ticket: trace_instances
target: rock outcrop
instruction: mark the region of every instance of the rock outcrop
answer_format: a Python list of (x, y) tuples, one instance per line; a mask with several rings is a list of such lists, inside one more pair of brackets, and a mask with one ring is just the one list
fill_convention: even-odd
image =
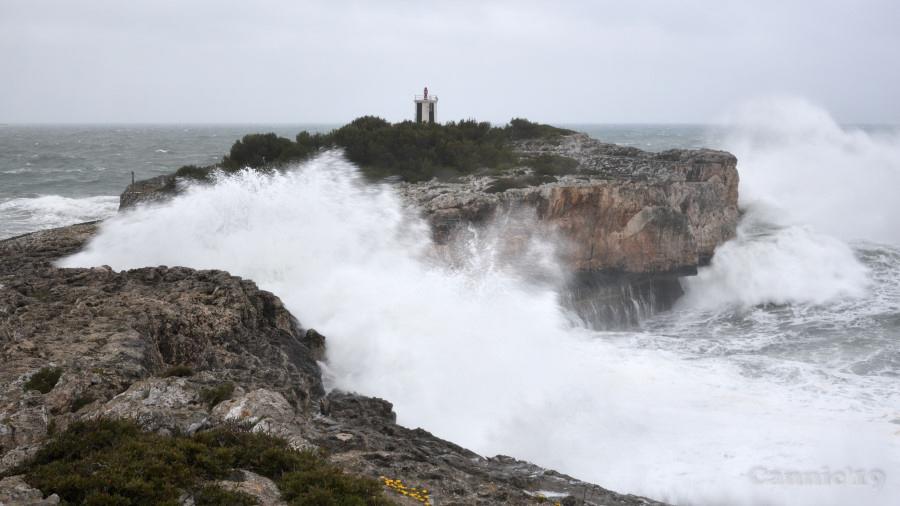
[[(600, 142), (582, 134), (573, 134), (554, 141), (523, 141), (515, 146), (525, 158), (546, 155), (564, 156), (576, 160), (578, 169), (552, 182), (491, 193), (496, 177), (471, 178), (462, 183), (436, 182), (397, 185), (403, 195), (421, 210), (432, 226), (434, 242), (440, 247), (450, 248), (470, 231), (471, 225), (490, 224), (499, 236), (503, 255), (514, 260), (529, 242), (538, 239), (554, 244), (559, 257), (572, 273), (565, 296), (570, 306), (596, 327), (628, 325), (657, 310), (666, 309), (682, 294), (678, 277), (696, 274), (698, 266), (708, 264), (715, 248), (734, 236), (739, 219), (737, 158), (727, 152), (708, 150), (670, 150), (658, 154)], [(507, 175), (514, 182), (516, 175)]]
[[(275, 295), (258, 289), (254, 283), (219, 271), (199, 271), (178, 267), (149, 267), (116, 273), (107, 267), (64, 269), (53, 267), (54, 260), (79, 250), (96, 229), (92, 223), (0, 240), (0, 475), (23, 462), (55, 434), (74, 421), (101, 417), (134, 419), (145, 429), (162, 434), (190, 434), (225, 424), (280, 436), (296, 449), (324, 449), (330, 462), (358, 475), (384, 479), (386, 497), (400, 504), (420, 504), (397, 492), (399, 481), (429, 492), (433, 504), (546, 504), (540, 493), (561, 504), (659, 504), (643, 498), (618, 494), (509, 457), (484, 458), (422, 430), (398, 426), (390, 402), (337, 391), (325, 396), (315, 356), (328, 340), (311, 329), (302, 329)], [(0, 498), (12, 504), (56, 504), (60, 499), (49, 491), (35, 491), (19, 477), (9, 476), (0, 481)], [(279, 504), (279, 492), (271, 480), (237, 468), (225, 485), (251, 494), (263, 504)], [(37, 388), (35, 378), (49, 377)]]
[(120, 195), (120, 201), (119, 210), (130, 208), (142, 204), (150, 204), (163, 201), (177, 194), (177, 179), (175, 173), (135, 182), (128, 186), (124, 192)]

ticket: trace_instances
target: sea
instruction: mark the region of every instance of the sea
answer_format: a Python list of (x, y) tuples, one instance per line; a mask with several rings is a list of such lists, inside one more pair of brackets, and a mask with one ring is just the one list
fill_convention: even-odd
[[(0, 238), (91, 220), (104, 220), (97, 236), (81, 252), (60, 261), (61, 266), (111, 265), (116, 270), (159, 265), (225, 269), (277, 294), (302, 324), (327, 335), (328, 351), (323, 367), (326, 385), (391, 400), (401, 425), (422, 428), (486, 456), (511, 455), (614, 490), (682, 505), (900, 505), (900, 179), (900, 126), (841, 125), (823, 108), (801, 100), (746, 104), (716, 125), (656, 125), (560, 124), (608, 142), (654, 151), (679, 148), (727, 149), (738, 157), (742, 219), (736, 238), (718, 247), (710, 265), (681, 281), (685, 294), (672, 309), (646, 316), (637, 326), (605, 331), (567, 310), (559, 301), (567, 273), (556, 260), (553, 244), (537, 244), (515, 269), (497, 259), (490, 227), (475, 233), (452, 266), (430, 256), (428, 227), (388, 184), (367, 184), (340, 152), (330, 151), (271, 175), (247, 171), (218, 176), (212, 186), (186, 186), (181, 198), (117, 214), (118, 196), (130, 182), (172, 172), (181, 166), (214, 164), (243, 134), (269, 131), (291, 138), (300, 130), (327, 131), (338, 125), (0, 125)], [(534, 262), (556, 274), (538, 279), (523, 274)]]

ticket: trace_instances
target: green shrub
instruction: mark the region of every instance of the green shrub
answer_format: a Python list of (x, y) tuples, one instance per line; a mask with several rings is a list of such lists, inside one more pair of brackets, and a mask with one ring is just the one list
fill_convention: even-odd
[(576, 133), (575, 131), (532, 122), (522, 118), (513, 118), (505, 128), (505, 132), (508, 139), (513, 140), (539, 139), (544, 140), (552, 140), (561, 136)]
[(213, 167), (198, 167), (194, 165), (187, 165), (181, 167), (175, 172), (175, 176), (185, 178), (203, 181), (207, 179)]
[(526, 164), (531, 166), (534, 171), (535, 175), (544, 176), (559, 176), (576, 173), (579, 164), (578, 161), (569, 157), (551, 154), (543, 154), (524, 161)]
[[(396, 176), (410, 182), (428, 180), (436, 177), (445, 180), (487, 169), (514, 167), (517, 162), (509, 141), (524, 139), (550, 139), (575, 132), (516, 118), (504, 127), (492, 127), (490, 123), (471, 119), (443, 124), (406, 121), (393, 124), (377, 116), (363, 116), (327, 134), (300, 132), (293, 141), (279, 137), (274, 133), (246, 135), (234, 144), (222, 163), (222, 168), (227, 171), (234, 171), (246, 167), (258, 168), (274, 166), (308, 157), (323, 148), (334, 147), (342, 148), (348, 159), (358, 165), (367, 177), (374, 179)], [(183, 167), (186, 176), (208, 172), (210, 168), (200, 168)]]
[(228, 382), (219, 384), (212, 388), (204, 388), (201, 392), (201, 400), (209, 405), (210, 410), (219, 403), (229, 398), (235, 390), (235, 384), (232, 382)]
[(32, 375), (30, 379), (23, 385), (26, 390), (36, 390), (43, 394), (50, 392), (54, 387), (58, 381), (63, 370), (59, 368), (49, 368), (45, 367), (36, 373)]
[(162, 378), (177, 377), (189, 377), (194, 375), (194, 369), (188, 366), (173, 366), (161, 372), (158, 376)]
[(224, 157), (222, 164), (223, 168), (228, 171), (235, 171), (245, 167), (258, 168), (268, 164), (273, 164), (284, 160), (281, 155), (291, 149), (293, 142), (289, 139), (279, 137), (274, 133), (248, 134), (233, 144), (228, 155)]
[(31, 460), (4, 474), (8, 476), (23, 474), (25, 481), (45, 494), (58, 494), (64, 503), (149, 505), (154, 504), (179, 504), (178, 498), (187, 491), (198, 504), (252, 504), (252, 499), (245, 494), (225, 490), (209, 482), (228, 478), (234, 469), (246, 469), (274, 480), (282, 492), (282, 498), (293, 504), (341, 504), (384, 505), (393, 503), (381, 497), (382, 488), (376, 480), (345, 475), (341, 470), (330, 466), (317, 453), (292, 450), (284, 440), (269, 435), (237, 432), (219, 428), (189, 436), (168, 437), (142, 431), (131, 421), (101, 420), (73, 422), (67, 430), (43, 447)]

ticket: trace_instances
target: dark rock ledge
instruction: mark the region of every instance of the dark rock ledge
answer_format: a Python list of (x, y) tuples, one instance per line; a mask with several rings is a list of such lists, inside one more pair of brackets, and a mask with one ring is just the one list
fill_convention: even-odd
[[(395, 479), (429, 491), (433, 504), (548, 504), (537, 491), (553, 492), (553, 501), (566, 505), (599, 504), (634, 505), (661, 504), (648, 499), (616, 493), (510, 457), (485, 458), (422, 430), (398, 426), (389, 401), (343, 392), (324, 393), (314, 353), (320, 353), (323, 339), (319, 334), (303, 329), (275, 295), (259, 289), (254, 283), (221, 271), (159, 266), (116, 272), (105, 266), (88, 269), (53, 268), (54, 260), (79, 250), (96, 230), (95, 224), (84, 224), (0, 240), (0, 474), (25, 460), (56, 432), (77, 420), (105, 417), (134, 419), (147, 430), (163, 434), (190, 433), (234, 422), (285, 438), (295, 448), (323, 448), (330, 462), (352, 474)], [(60, 499), (30, 488), (17, 476), (0, 481), (0, 504), (55, 504)], [(41, 368), (57, 368), (62, 373), (52, 390), (43, 394), (23, 386)], [(203, 400), (204, 392), (228, 382), (235, 384), (233, 392), (211, 410)], [(187, 377), (160, 377), (160, 373), (174, 366), (190, 366), (196, 373)], [(402, 504), (420, 504), (385, 487), (385, 496)], [(236, 471), (235, 475), (255, 480), (252, 473)], [(276, 504), (270, 493), (262, 502)]]

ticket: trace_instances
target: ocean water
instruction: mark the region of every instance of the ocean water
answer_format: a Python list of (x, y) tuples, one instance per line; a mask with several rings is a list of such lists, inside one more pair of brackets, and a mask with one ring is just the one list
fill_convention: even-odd
[(113, 215), (118, 207), (118, 197), (130, 182), (133, 171), (136, 181), (170, 173), (185, 165), (205, 166), (220, 161), (236, 140), (249, 133), (272, 132), (292, 139), (300, 130), (327, 131), (338, 125), (305, 124), (301, 125), (185, 125), (0, 125), (0, 239), (41, 229), (100, 219)]
[[(191, 187), (178, 200), (109, 217), (87, 249), (61, 262), (65, 266), (111, 265), (115, 270), (157, 264), (226, 269), (278, 294), (302, 323), (327, 335), (327, 385), (383, 397), (393, 402), (401, 424), (425, 429), (485, 455), (513, 455), (616, 490), (680, 504), (888, 505), (900, 503), (900, 230), (894, 223), (899, 204), (890, 196), (900, 188), (900, 133), (897, 129), (841, 127), (822, 110), (802, 101), (756, 102), (736, 111), (718, 127), (581, 125), (579, 129), (604, 140), (654, 150), (683, 146), (728, 149), (738, 156), (744, 217), (736, 238), (718, 249), (710, 266), (682, 282), (686, 293), (673, 310), (656, 314), (631, 331), (596, 332), (557, 303), (566, 273), (555, 263), (552, 244), (535, 244), (520, 266), (497, 263), (489, 230), (477, 234), (452, 267), (430, 258), (428, 228), (388, 186), (365, 184), (339, 152), (330, 152), (275, 176), (245, 172), (219, 179), (214, 186)], [(21, 192), (10, 191), (3, 178), (4, 203), (25, 199), (34, 205), (19, 218), (0, 206), (5, 236), (45, 222), (26, 216), (43, 212), (41, 199), (64, 198), (82, 202), (95, 218), (111, 215), (101, 199), (116, 195), (115, 184), (92, 191), (89, 180), (104, 170), (85, 170), (83, 183), (36, 182), (19, 172)], [(145, 163), (160, 149), (175, 151), (177, 132), (166, 126), (171, 143), (158, 143), (159, 131), (134, 145), (133, 163)], [(221, 155), (239, 134), (199, 155), (199, 163)], [(546, 275), (537, 283), (520, 274), (537, 262)], [(107, 166), (102, 154), (81, 153), (87, 167)], [(34, 129), (41, 142), (54, 145), (54, 130)], [(9, 165), (5, 147), (1, 175), (22, 167)], [(82, 219), (81, 211), (65, 215), (72, 221)], [(186, 144), (201, 152), (196, 137)], [(125, 163), (117, 178), (133, 170)], [(63, 163), (52, 173), (64, 177)]]

